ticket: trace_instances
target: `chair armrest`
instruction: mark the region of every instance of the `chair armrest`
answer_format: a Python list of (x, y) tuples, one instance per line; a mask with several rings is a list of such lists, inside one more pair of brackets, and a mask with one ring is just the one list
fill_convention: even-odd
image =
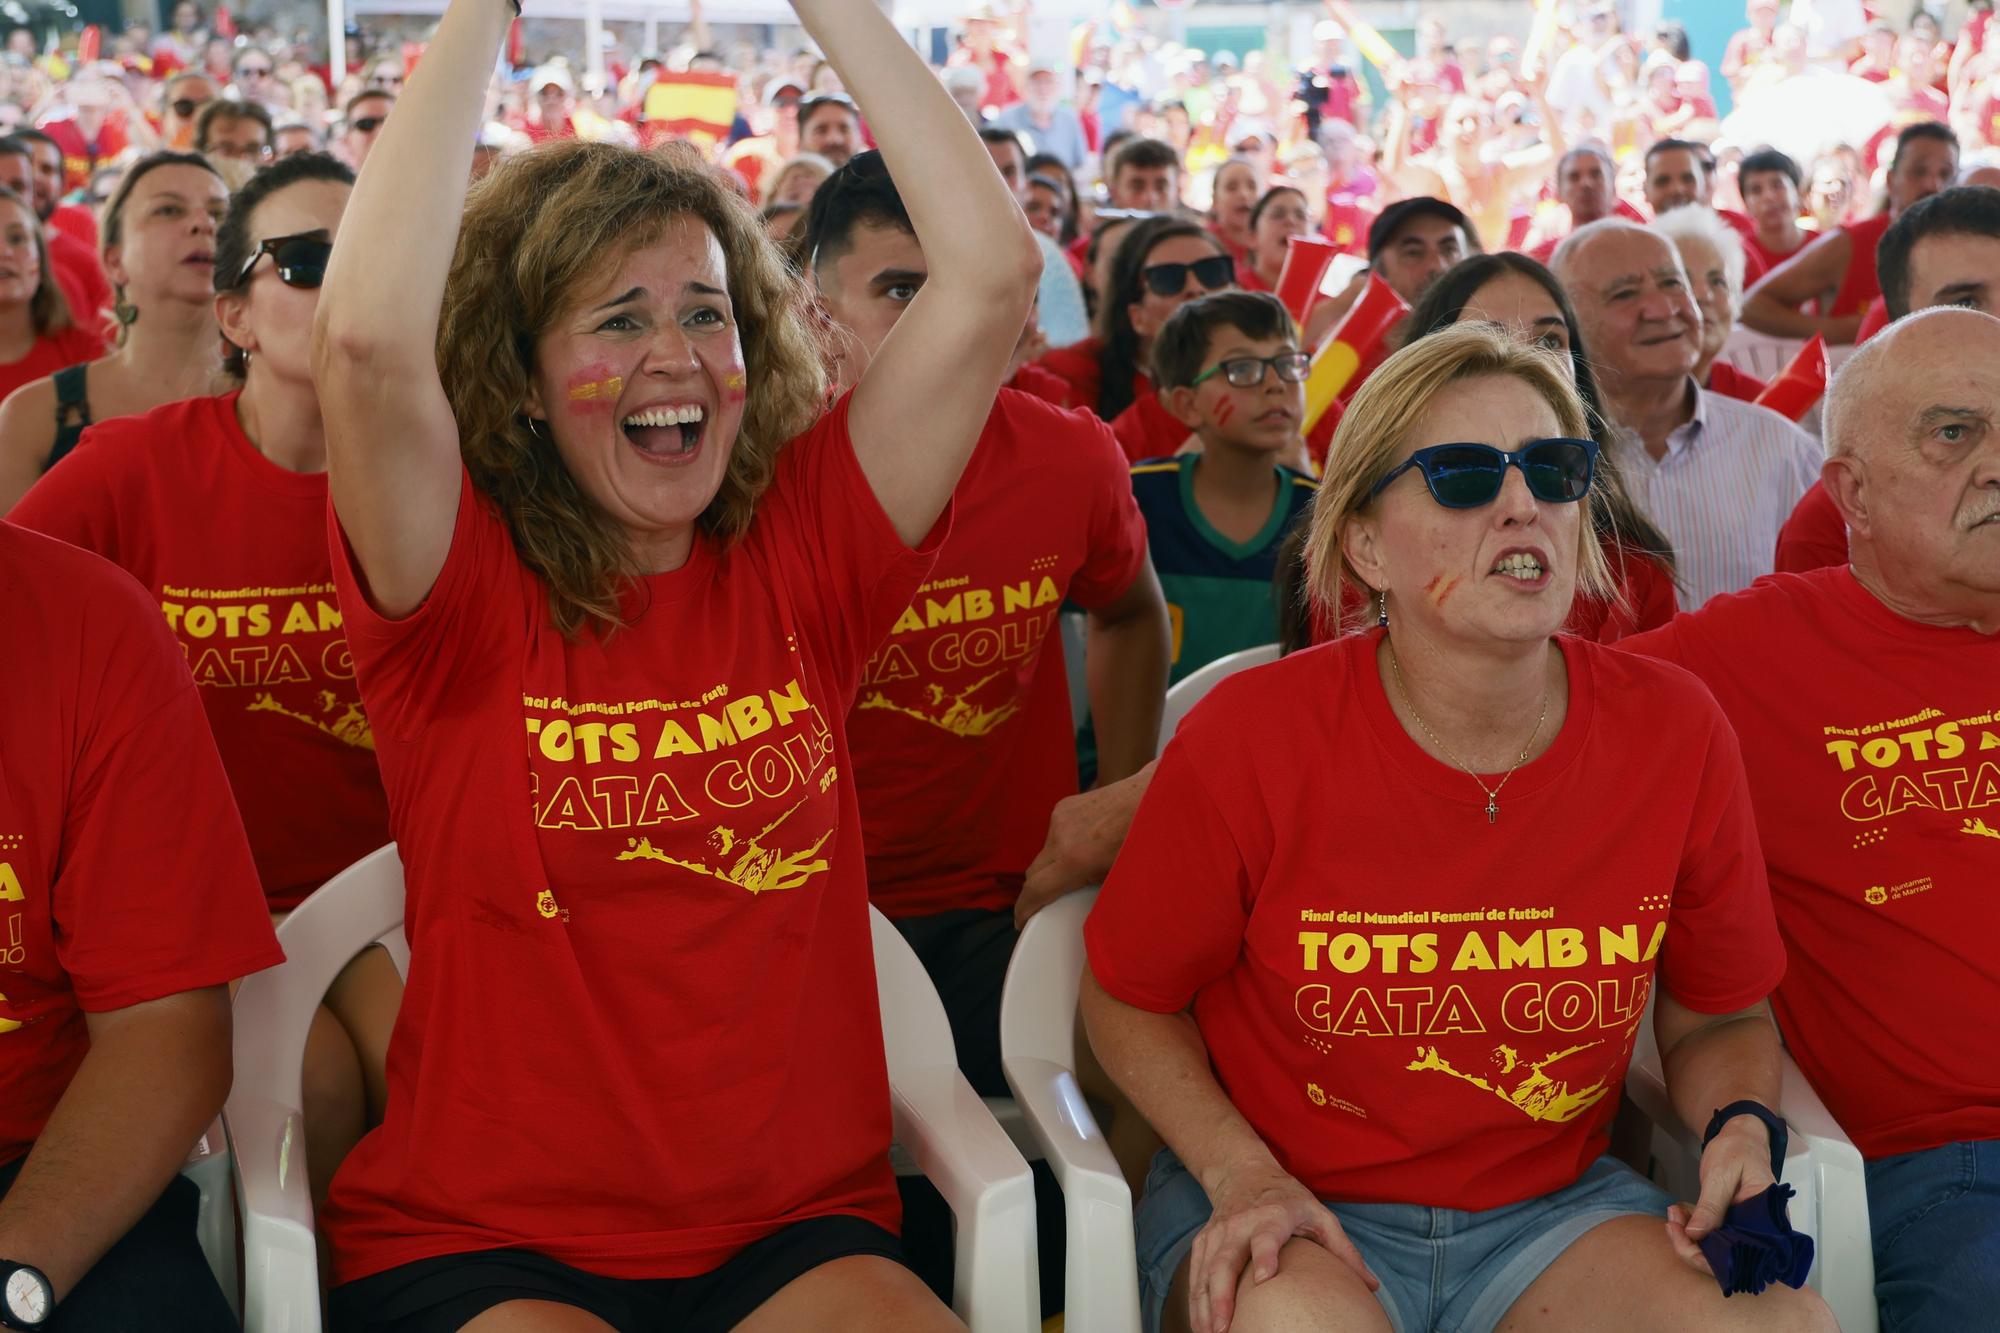
[(223, 1112), (236, 1169), (244, 1251), (244, 1326), (265, 1333), (320, 1333), (318, 1258), (306, 1166), (302, 1113), (269, 1100), (248, 1095), (231, 1098)]
[(1062, 1190), (1066, 1227), (1065, 1289), (1066, 1323), (1080, 1330), (1135, 1333), (1140, 1327), (1132, 1202), (1129, 1187), (1087, 1105), (1073, 1072), (1053, 1062), (1029, 1057), (1004, 1058), (1005, 1074), (1029, 1128)]
[(1832, 1310), (1844, 1333), (1875, 1333), (1879, 1325), (1865, 1168), (1862, 1156), (1836, 1122), (1789, 1053), (1782, 1055), (1782, 1090), (1779, 1109), (1792, 1135), (1785, 1178), (1799, 1191), (1802, 1215), (1810, 1219), (1816, 1252), (1811, 1281)]
[(1030, 1169), (968, 1081), (954, 1068), (933, 1068), (899, 1076), (890, 1089), (895, 1141), (921, 1169), (951, 1207), (956, 1224), (956, 1257), (953, 1307), (976, 1333), (1032, 1333), (1040, 1327), (1034, 1192)]

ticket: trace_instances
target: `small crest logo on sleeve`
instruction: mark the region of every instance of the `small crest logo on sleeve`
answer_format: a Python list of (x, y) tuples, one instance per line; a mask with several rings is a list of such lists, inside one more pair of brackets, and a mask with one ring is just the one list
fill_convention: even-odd
[(1865, 890), (1864, 896), (1866, 903), (1873, 905), (1880, 905), (1888, 901), (1888, 893), (1886, 888), (1882, 886), (1872, 886)]

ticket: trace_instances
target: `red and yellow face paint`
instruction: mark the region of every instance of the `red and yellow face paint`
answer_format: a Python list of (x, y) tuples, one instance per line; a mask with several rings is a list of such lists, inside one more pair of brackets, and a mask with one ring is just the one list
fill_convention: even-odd
[(609, 409), (615, 405), (624, 388), (624, 379), (609, 366), (600, 364), (582, 369), (572, 376), (567, 386), (567, 397), (574, 410), (592, 412)]

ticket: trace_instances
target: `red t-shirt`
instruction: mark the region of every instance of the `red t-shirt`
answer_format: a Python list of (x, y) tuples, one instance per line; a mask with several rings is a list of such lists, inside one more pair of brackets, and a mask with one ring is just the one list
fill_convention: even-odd
[(1129, 462), (1135, 463), (1146, 459), (1170, 456), (1176, 453), (1193, 432), (1160, 404), (1149, 378), (1142, 375), (1135, 378), (1134, 402), (1112, 420), (1111, 430)]
[(1012, 906), (1027, 868), (1045, 840), (1053, 805), (1078, 789), (1065, 660), (1054, 619), (1065, 599), (1090, 610), (1122, 597), (1147, 561), (1147, 530), (1134, 500), (1127, 463), (1104, 424), (1089, 413), (1064, 411), (1024, 394), (1003, 388), (954, 499), (954, 524), (931, 574), (868, 663), (847, 729), (863, 822), (871, 901), (892, 917)]
[(62, 187), (65, 194), (85, 188), (98, 165), (115, 160), (130, 144), (124, 125), (122, 112), (108, 112), (94, 140), (87, 140), (74, 120), (66, 118), (50, 121), (39, 128), (60, 147), (63, 157), (64, 182)]
[(1752, 402), (1767, 388), (1766, 382), (1754, 376), (1739, 370), (1728, 362), (1717, 360), (1711, 366), (1706, 387), (1712, 392), (1743, 401)]
[(1850, 547), (1845, 521), (1826, 490), (1823, 481), (1815, 481), (1802, 497), (1780, 531), (1775, 557), (1775, 568), (1777, 572), (1803, 573), (1830, 566), (1846, 566)]
[[(2000, 724), (1994, 720), (1994, 684), (2000, 677), (2000, 637), (1915, 623), (1889, 611), (1842, 566), (1802, 575), (1773, 575), (1622, 646), (1677, 661), (1703, 678), (1740, 736), (1780, 928), (1793, 965), (1772, 1001), (1788, 1047), (1843, 1129), (1869, 1158), (2000, 1136), (2000, 959), (1991, 944), (2000, 927), (2000, 826)], [(1773, 673), (1772, 663), (1809, 664), (1809, 669)]]
[(58, 204), (45, 223), (45, 231), (67, 236), (82, 246), (95, 258), (98, 250), (100, 234), (95, 215), (86, 207)]
[(45, 233), (51, 263), (57, 283), (69, 305), (73, 324), (103, 344), (106, 327), (105, 315), (113, 303), (113, 291), (95, 249), (70, 235), (51, 229)]
[(149, 598), (130, 579), (94, 555), (0, 521), (0, 619), (14, 668), (0, 694), (0, 910), (8, 930), (0, 977), (0, 1163), (21, 1157), (36, 1139), (89, 1048), (85, 1014), (113, 1010), (238, 978), (283, 961), (257, 888), (244, 835), (185, 667)]
[(1048, 351), (1032, 364), (1068, 382), (1071, 389), (1065, 406), (1080, 407), (1096, 412), (1102, 376), (1100, 360), (1104, 341), (1094, 336), (1080, 342)]
[(103, 355), (105, 346), (102, 338), (82, 328), (73, 327), (38, 337), (26, 356), (15, 362), (0, 367), (0, 399), (24, 385), (68, 366), (94, 360)]
[(1069, 401), (1072, 389), (1069, 381), (1035, 363), (1021, 365), (1009, 382), (1008, 387), (1041, 399), (1058, 407), (1080, 406)]
[(390, 840), (386, 800), (345, 637), (322, 533), (328, 490), (325, 473), (294, 473), (268, 460), (243, 433), (235, 393), (186, 401), (91, 426), (77, 449), (34, 486), (9, 517), (102, 555), (130, 572), (153, 594), (193, 673), (240, 810), (270, 907), (287, 911), (339, 870)]
[[(1763, 1000), (1785, 970), (1735, 738), (1710, 696), (1689, 676), (1569, 637), (1558, 639), (1569, 671), (1569, 712), (1551, 748), (1511, 776), (1492, 824), (1474, 777), (1428, 756), (1394, 718), (1376, 662), (1382, 630), (1369, 630), (1226, 679), (1189, 715), (1170, 744), (1085, 930), (1091, 969), (1109, 994), (1153, 1013), (1192, 1012), (1221, 1086), (1289, 1173), (1322, 1198), (1488, 1210), (1568, 1186), (1603, 1152), (1657, 963), (1670, 994), (1701, 1013), (1731, 1012)], [(1312, 708), (1273, 710), (1273, 700), (1314, 700)]]
[(1668, 623), (1679, 610), (1675, 585), (1665, 569), (1650, 557), (1617, 545), (1604, 552), (1619, 586), (1620, 596), (1616, 602), (1578, 594), (1561, 632), (1604, 644), (1615, 643), (1624, 637)]
[(1855, 345), (1859, 346), (1890, 323), (1885, 298), (1878, 295), (1871, 300), (1863, 314), (1863, 319), (1856, 333)]
[(1753, 225), (1749, 230), (1741, 233), (1746, 255), (1746, 275), (1744, 285), (1746, 292), (1754, 280), (1786, 261), (1814, 239), (1812, 234), (1803, 232), (1800, 246), (1791, 251), (1782, 253), (1765, 246), (1759, 239)]
[(1832, 308), (1827, 314), (1834, 317), (1861, 314), (1880, 293), (1876, 261), (1876, 247), (1892, 221), (1888, 214), (1880, 214), (1842, 227), (1851, 240), (1851, 256)]
[(785, 448), (748, 534), (728, 549), (700, 536), (683, 568), (634, 581), (619, 632), (564, 640), (498, 514), (465, 478), (447, 562), (422, 608), (392, 623), (370, 608), (336, 522), (335, 573), (406, 873), (411, 970), (388, 1056), (388, 1114), (344, 1162), (324, 1213), (339, 1282), (436, 1255), (517, 1246), (617, 1279), (708, 1273), (747, 1245), (803, 1218), (851, 1213), (895, 1230), (900, 1210), (887, 1156), (891, 1132), (860, 828), (843, 725), (867, 660), (924, 579), (947, 518), (917, 552), (903, 546), (871, 492), (846, 435), (846, 399)]

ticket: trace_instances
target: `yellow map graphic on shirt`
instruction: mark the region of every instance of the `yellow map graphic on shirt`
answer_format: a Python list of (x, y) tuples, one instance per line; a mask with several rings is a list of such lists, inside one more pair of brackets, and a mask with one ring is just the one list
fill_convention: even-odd
[(1976, 818), (1966, 818), (1959, 831), (1964, 834), (2000, 839), (2000, 831), (1986, 825), (1982, 819)]
[(250, 712), (271, 711), (296, 720), (354, 747), (374, 751), (372, 729), (359, 701), (342, 701), (331, 690), (321, 690), (317, 696), (322, 716), (318, 718), (283, 706), (269, 691), (261, 692), (245, 707)]
[(857, 706), (858, 710), (885, 710), (897, 712), (960, 737), (975, 737), (987, 735), (1021, 710), (1018, 700), (1009, 699), (1000, 708), (989, 708), (971, 703), (969, 698), (989, 682), (1009, 673), (993, 672), (974, 681), (947, 702), (942, 687), (934, 682), (924, 686), (925, 701), (934, 712), (929, 712), (890, 701), (880, 689), (864, 694)]
[(715, 864), (685, 860), (671, 856), (652, 845), (648, 837), (627, 838), (627, 850), (616, 855), (616, 861), (653, 860), (733, 883), (753, 894), (794, 889), (828, 868), (828, 861), (816, 855), (834, 831), (828, 828), (810, 846), (794, 853), (765, 847), (762, 842), (805, 803), (801, 799), (747, 841), (735, 861), (724, 867), (721, 861), (737, 848), (737, 836), (732, 829), (718, 825), (705, 839), (714, 852)]
[(1524, 1065), (1515, 1049), (1504, 1044), (1494, 1048), (1489, 1058), (1503, 1079), (1523, 1067), (1529, 1072), (1508, 1088), (1480, 1076), (1459, 1071), (1446, 1060), (1435, 1046), (1418, 1048), (1418, 1057), (1405, 1067), (1412, 1071), (1438, 1071), (1489, 1091), (1533, 1120), (1567, 1123), (1608, 1095), (1609, 1079), (1602, 1079), (1582, 1089), (1572, 1090), (1565, 1080), (1551, 1079), (1543, 1070), (1559, 1061), (1602, 1044), (1597, 1040), (1560, 1050)]

